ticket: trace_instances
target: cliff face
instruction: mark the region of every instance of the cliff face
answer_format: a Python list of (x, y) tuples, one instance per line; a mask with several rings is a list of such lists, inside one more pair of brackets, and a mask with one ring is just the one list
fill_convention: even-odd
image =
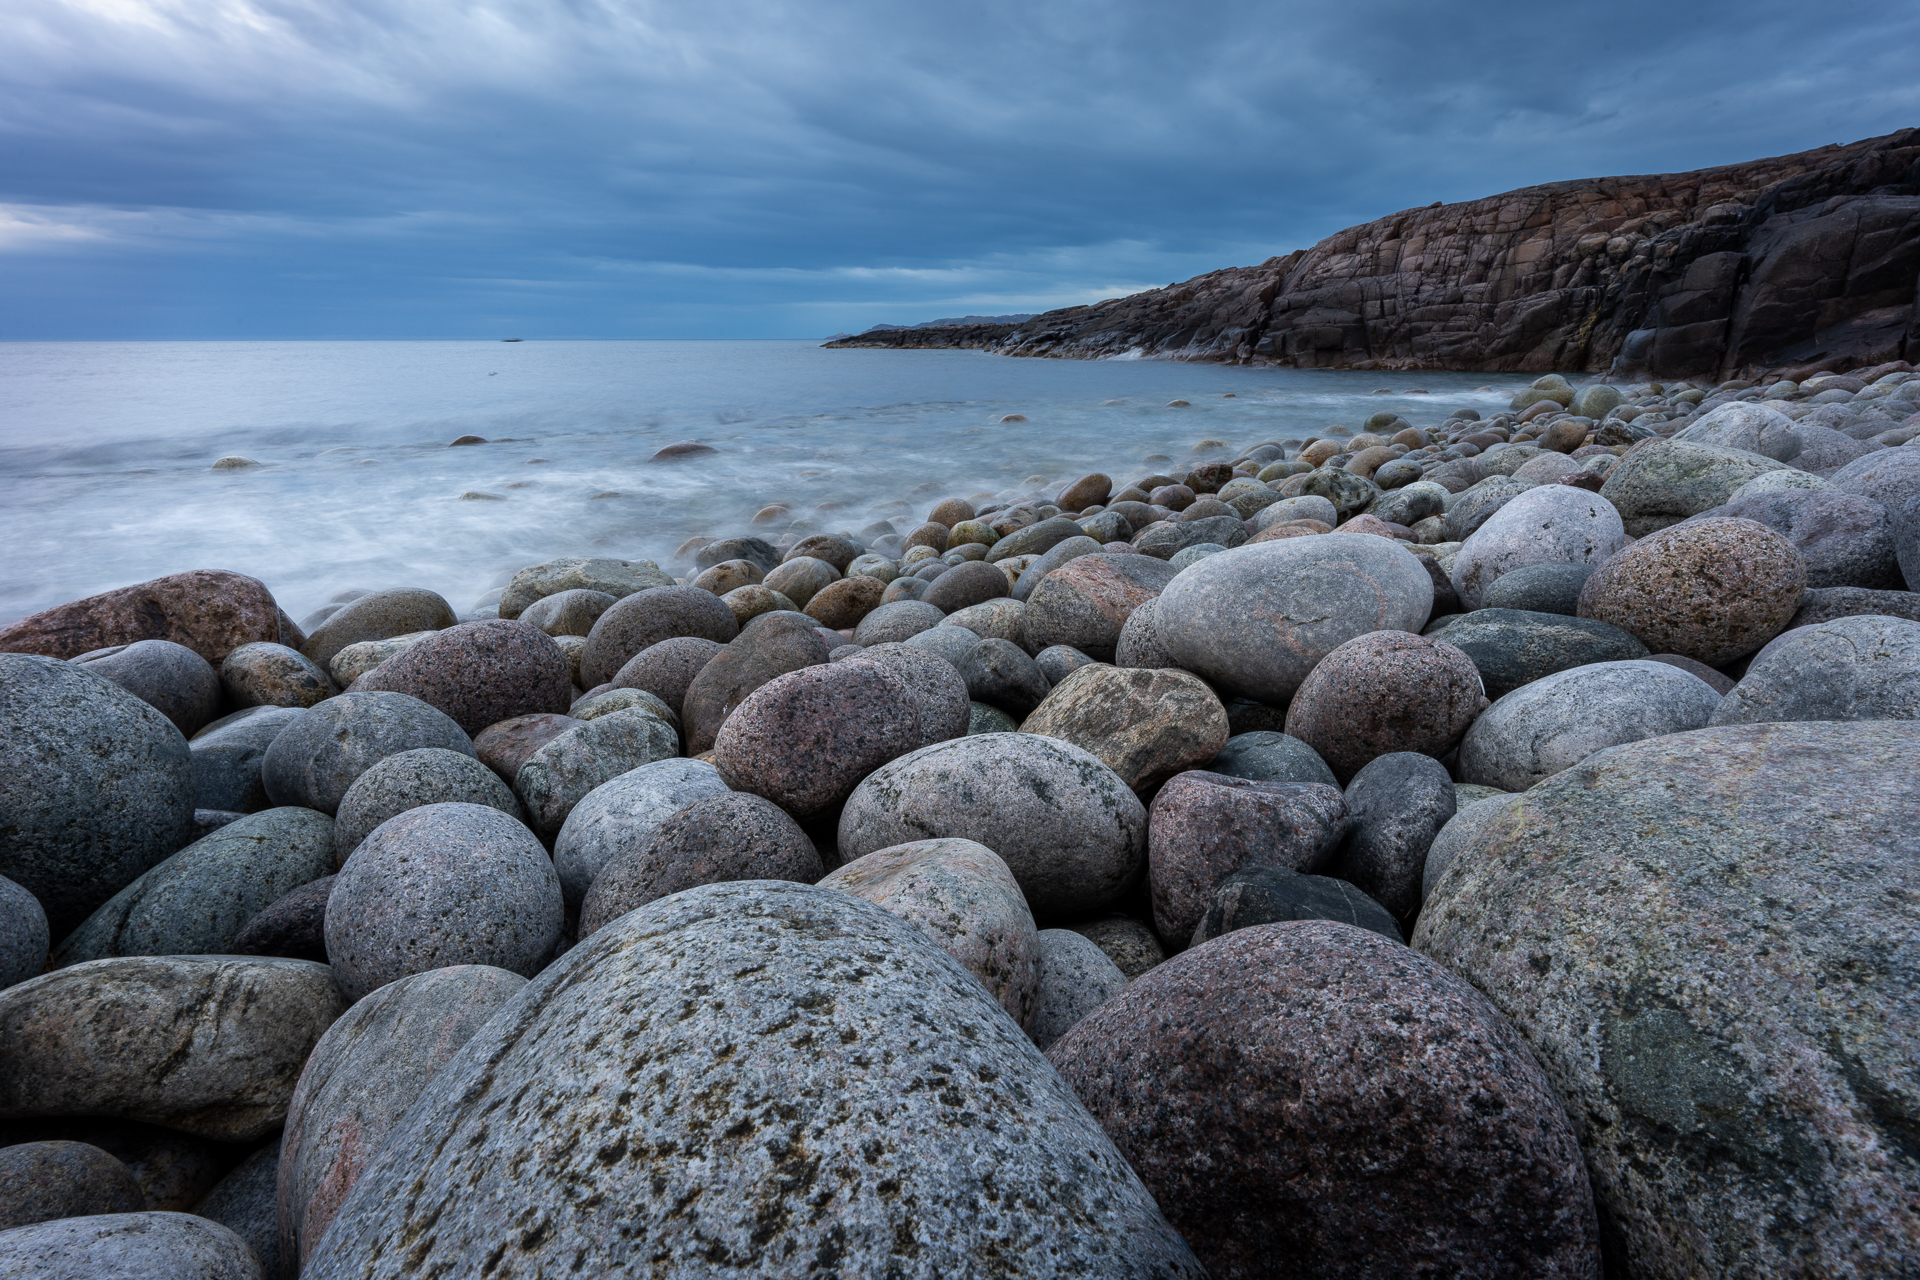
[(1920, 128), (1852, 144), (1683, 174), (1593, 179), (1531, 187), (1471, 202), (1405, 211), (1335, 234), (1309, 250), (1200, 276), (1165, 289), (1043, 314), (1026, 323), (887, 332), (841, 340), (829, 346), (977, 347), (1012, 355), (1084, 357), (1132, 355), (1307, 367), (1611, 372), (1655, 376), (1729, 375), (1740, 368), (1821, 363), (1836, 369), (1920, 356), (1915, 280), (1920, 277)]

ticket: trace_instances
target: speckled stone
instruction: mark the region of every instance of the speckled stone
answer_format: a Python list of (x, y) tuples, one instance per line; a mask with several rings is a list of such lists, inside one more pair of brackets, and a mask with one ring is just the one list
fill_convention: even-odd
[(1001, 709), (977, 702), (970, 702), (968, 724), (966, 733), (970, 735), (987, 733), (1016, 732), (1020, 727), (1020, 723)]
[(1006, 574), (996, 565), (981, 561), (968, 561), (950, 568), (932, 582), (919, 599), (949, 615), (986, 601), (1011, 596), (1011, 587)]
[(1489, 608), (1461, 615), (1427, 632), (1428, 638), (1445, 642), (1466, 653), (1480, 674), (1487, 696), (1496, 700), (1522, 686), (1558, 672), (1597, 663), (1646, 659), (1648, 647), (1628, 631), (1606, 622), (1543, 613)]
[(1052, 645), (1035, 654), (1034, 661), (1051, 685), (1057, 685), (1074, 671), (1082, 667), (1094, 664), (1096, 660), (1079, 649), (1065, 645)]
[(1159, 642), (1178, 665), (1203, 677), (1222, 690), (1259, 701), (1284, 704), (1315, 664), (1339, 645), (1362, 634), (1383, 630), (1418, 631), (1425, 625), (1433, 600), (1432, 583), (1418, 559), (1391, 540), (1364, 535), (1337, 533), (1252, 546), (1210, 557), (1182, 572), (1159, 597), (1153, 619)]
[(263, 1275), (272, 1280), (281, 1273), (276, 1188), (280, 1143), (277, 1136), (251, 1154), (223, 1178), (194, 1208), (194, 1214), (224, 1226), (242, 1239), (260, 1263)]
[(74, 1141), (23, 1142), (0, 1149), (0, 1231), (56, 1219), (143, 1211), (147, 1205), (139, 1185), (124, 1163), (97, 1147)]
[(763, 796), (797, 817), (804, 818), (840, 803), (868, 773), (919, 746), (921, 734), (916, 702), (903, 679), (879, 664), (850, 662), (811, 667), (775, 678), (752, 693), (729, 718), (715, 740), (714, 764), (729, 787)]
[(733, 559), (720, 562), (701, 571), (690, 584), (724, 598), (729, 593), (742, 587), (761, 584), (767, 571), (751, 560), (743, 559)]
[(707, 661), (689, 685), (681, 707), (687, 754), (698, 755), (712, 749), (725, 722), (752, 694), (775, 678), (827, 662), (831, 650), (809, 617), (782, 611), (755, 618), (737, 639)]
[(240, 644), (279, 640), (279, 609), (263, 583), (240, 574), (217, 570), (196, 570), (165, 577), (66, 603), (0, 628), (0, 653), (36, 654), (65, 659), (99, 649), (157, 639), (183, 645), (216, 667)]
[(962, 736), (968, 732), (971, 705), (965, 681), (951, 664), (931, 652), (903, 643), (879, 643), (864, 648), (845, 661), (873, 663), (885, 667), (901, 679), (915, 703), (921, 731), (920, 746)]
[(218, 679), (229, 703), (235, 707), (274, 706), (306, 708), (340, 692), (327, 671), (295, 649), (277, 643), (257, 642), (238, 647), (222, 662)]
[(466, 754), (441, 748), (423, 748), (394, 754), (375, 763), (350, 786), (341, 801), (332, 830), (335, 865), (343, 864), (365, 837), (386, 820), (408, 810), (435, 803), (463, 803), (489, 806), (519, 820), (523, 812), (512, 790), (484, 763)]
[(1487, 589), (1508, 572), (1536, 564), (1598, 564), (1625, 546), (1625, 531), (1619, 514), (1607, 499), (1570, 486), (1549, 483), (1521, 493), (1504, 505), (1464, 541), (1451, 569), (1451, 581), (1466, 610), (1481, 608)]
[(519, 1237), (517, 1266), (530, 1273), (576, 1266), (597, 1276), (631, 1265), (627, 1232), (645, 1233), (648, 1270), (663, 1276), (711, 1275), (717, 1249), (738, 1275), (773, 1275), (821, 1266), (847, 1274), (939, 1277), (1001, 1272), (1013, 1258), (1032, 1276), (1182, 1277), (1202, 1274), (1109, 1142), (979, 982), (914, 925), (844, 892), (754, 881), (695, 889), (643, 907), (578, 946), (513, 1000), (438, 1075), (352, 1191), (304, 1274), (309, 1279), (477, 1271), (500, 1244), (498, 1220), (506, 1205), (540, 1205), (541, 1230)]
[(1162, 642), (1157, 614), (1158, 598), (1141, 602), (1127, 619), (1115, 643), (1114, 664), (1124, 668), (1153, 670), (1175, 668), (1180, 666)]
[(166, 716), (184, 734), (190, 736), (219, 716), (222, 691), (218, 671), (192, 649), (166, 640), (147, 640), (79, 656), (72, 663), (89, 673), (110, 680)]
[(960, 663), (981, 637), (967, 628), (943, 624), (918, 633), (903, 642), (911, 647), (924, 650), (939, 657), (957, 670)]
[(343, 647), (329, 662), (328, 671), (335, 684), (344, 690), (352, 690), (359, 678), (373, 671), (390, 658), (398, 655), (435, 631), (418, 631), (384, 639), (362, 641)]
[(701, 637), (689, 636), (671, 638), (655, 644), (637, 654), (621, 667), (610, 682), (616, 687), (641, 689), (658, 697), (677, 713), (681, 713), (689, 687), (708, 663), (729, 646)]
[(1036, 1012), (1041, 952), (1033, 917), (1010, 869), (996, 852), (968, 839), (945, 838), (915, 841), (858, 856), (827, 875), (819, 885), (868, 900), (915, 924), (973, 974), (1015, 1021), (1027, 1027)]
[(1779, 411), (1760, 404), (1734, 402), (1720, 405), (1692, 421), (1672, 438), (1680, 441), (1717, 446), (1758, 455), (1782, 462), (1789, 462), (1802, 451), (1802, 441), (1797, 433), (1795, 421)]
[(75, 1141), (98, 1147), (125, 1164), (141, 1190), (144, 1208), (155, 1211), (192, 1210), (233, 1167), (243, 1145), (207, 1139), (145, 1123), (120, 1119), (63, 1116), (35, 1120), (6, 1122), (4, 1130), (7, 1141)]
[(356, 690), (405, 693), (441, 710), (469, 734), (518, 715), (565, 712), (572, 698), (569, 660), (553, 639), (531, 623), (497, 619), (463, 624), (429, 635), (356, 681)]
[(1026, 602), (1036, 588), (1054, 571), (1080, 557), (1103, 553), (1103, 543), (1091, 537), (1079, 535), (1063, 540), (1032, 560), (1021, 572), (1013, 588), (1013, 598)]
[(1912, 1011), (1918, 999), (1912, 939), (1920, 935), (1920, 796), (1911, 785), (1920, 724), (1868, 722), (1729, 725), (1610, 749), (1527, 793), (1455, 858), (1428, 898), (1413, 943), (1485, 992), (1534, 1048), (1581, 1135), (1599, 1206), (1609, 1221), (1614, 1265), (1633, 1275), (1897, 1275), (1920, 1267), (1920, 1220), (1910, 1211), (1920, 1184), (1911, 1150)]
[(1033, 649), (1025, 627), (1026, 607), (1024, 603), (1008, 598), (996, 598), (955, 612), (944, 619), (942, 626), (970, 631), (980, 639), (996, 639), (1008, 641), (1031, 653)]
[(445, 599), (432, 591), (416, 588), (401, 588), (367, 593), (347, 603), (310, 633), (302, 651), (308, 658), (329, 671), (334, 658), (349, 645), (453, 627), (459, 619)]
[(580, 910), (579, 935), (584, 938), (625, 913), (662, 897), (706, 884), (745, 880), (781, 880), (813, 884), (826, 872), (819, 852), (800, 826), (778, 806), (758, 796), (739, 792), (727, 792), (699, 799), (664, 818), (644, 841), (636, 843), (610, 861), (594, 880)]
[(534, 601), (517, 615), (518, 620), (531, 624), (550, 636), (574, 636), (583, 638), (590, 635), (593, 625), (603, 613), (615, 603), (617, 597), (607, 592), (583, 588), (576, 588), (555, 593)]
[(334, 867), (334, 823), (321, 814), (302, 808), (279, 808), (243, 817), (223, 826), (150, 869), (109, 900), (60, 942), (52, 957), (57, 968), (113, 956), (227, 954), (243, 926), (269, 904), (300, 885), (330, 873)]
[(879, 606), (861, 618), (855, 630), (855, 642), (864, 646), (903, 641), (942, 622), (944, 614), (938, 609), (919, 600), (898, 600)]
[(725, 644), (741, 632), (732, 610), (709, 592), (688, 586), (661, 586), (639, 591), (616, 602), (594, 624), (581, 659), (581, 676), (589, 688), (611, 681), (632, 657), (669, 638), (693, 636)]
[(1234, 734), (1207, 767), (1210, 772), (1262, 782), (1320, 783), (1338, 789), (1339, 783), (1332, 771), (1312, 747), (1298, 739), (1277, 730), (1252, 730)]
[(812, 595), (802, 610), (822, 625), (835, 630), (855, 628), (865, 617), (880, 606), (887, 584), (866, 576), (856, 576), (835, 581)]
[(1022, 722), (1021, 731), (1073, 743), (1100, 759), (1136, 792), (1146, 793), (1175, 774), (1207, 764), (1226, 745), (1229, 735), (1225, 709), (1206, 683), (1185, 672), (1173, 670), (1138, 670), (1091, 664), (1074, 671)]
[(1483, 591), (1480, 607), (1488, 609), (1517, 610), (1567, 616), (1576, 616), (1579, 592), (1596, 565), (1583, 563), (1541, 563), (1523, 566), (1503, 574)]
[(0, 990), (39, 975), (47, 965), (50, 946), (50, 932), (44, 910), (37, 899), (25, 888), (6, 878), (0, 876)]
[(261, 762), (266, 794), (275, 804), (303, 806), (333, 815), (351, 784), (378, 761), (401, 752), (426, 747), (437, 747), (473, 755), (474, 746), (464, 730), (445, 713), (407, 694), (380, 691), (349, 692), (298, 713), (273, 740)]
[(1008, 864), (1037, 918), (1081, 918), (1104, 910), (1138, 881), (1145, 862), (1146, 813), (1138, 798), (1110, 768), (1085, 750), (1057, 740), (1023, 733), (985, 733), (928, 746), (885, 765), (863, 781), (847, 800), (838, 828), (839, 848), (844, 860), (921, 838), (952, 837), (972, 840), (993, 850)]
[(1752, 520), (1781, 533), (1800, 554), (1806, 566), (1806, 583), (1809, 588), (1851, 587), (1872, 590), (1898, 590), (1905, 585), (1896, 556), (1894, 533), (1887, 508), (1872, 499), (1849, 493), (1782, 490), (1751, 495), (1704, 513), (1702, 517), (1722, 517)]
[(541, 745), (525, 762), (515, 777), (513, 792), (524, 806), (528, 823), (538, 835), (555, 837), (576, 805), (596, 788), (631, 770), (679, 755), (678, 735), (670, 724), (648, 710), (620, 711), (583, 723)]
[(1083, 934), (1065, 929), (1051, 929), (1038, 932), (1039, 980), (1029, 1031), (1036, 1045), (1044, 1051), (1093, 1010), (1126, 986), (1129, 979), (1096, 943)]
[(1028, 594), (1026, 615), (1029, 640), (1038, 649), (1067, 644), (1100, 661), (1112, 661), (1122, 630), (1135, 609), (1164, 590), (1178, 571), (1164, 561), (1151, 556), (1098, 554), (1081, 556), (1055, 569)]
[(270, 903), (248, 921), (234, 938), (228, 950), (231, 954), (281, 957), (325, 963), (324, 920), (326, 902), (335, 877), (330, 874), (301, 885)]
[(679, 721), (678, 711), (650, 692), (640, 689), (604, 688), (574, 702), (567, 712), (570, 717), (585, 722), (602, 718), (624, 711), (638, 710), (650, 713), (678, 731)]
[(1752, 521), (1714, 518), (1694, 521), (1647, 536), (1603, 564), (1582, 587), (1579, 615), (1626, 629), (1653, 650), (1680, 654), (1717, 667), (1755, 651), (1784, 628), (1798, 607), (1806, 582), (1806, 568), (1797, 550), (1780, 534)]
[(193, 771), (185, 738), (163, 714), (115, 684), (63, 661), (39, 656), (0, 654), (0, 832), (0, 873), (37, 897), (55, 936), (62, 936), (125, 886), (185, 843), (194, 811)]
[(966, 685), (970, 699), (1000, 708), (1016, 719), (1024, 718), (1048, 696), (1049, 683), (1032, 659), (1020, 646), (1008, 640), (994, 638), (979, 641), (960, 662), (958, 671)]
[(700, 760), (674, 759), (653, 763), (623, 774), (595, 789), (574, 807), (555, 842), (553, 858), (568, 909), (578, 911), (593, 882), (615, 858), (649, 843), (666, 818), (695, 802), (729, 790), (712, 764)]
[(206, 726), (188, 742), (193, 779), (195, 809), (231, 812), (254, 812), (270, 806), (261, 770), (265, 753), (281, 730), (301, 713), (301, 708), (253, 707), (229, 715)]
[[(1848, 616), (1881, 615), (1920, 621), (1920, 593), (1909, 591), (1868, 591), (1863, 589), (1842, 587), (1838, 588), (1811, 588), (1802, 596), (1801, 605), (1789, 623), (1789, 629), (1813, 625)], [(1916, 561), (1916, 569), (1920, 569), (1920, 561)]]
[(1422, 871), (1421, 894), (1423, 902), (1457, 855), (1477, 838), (1483, 828), (1506, 809), (1506, 803), (1517, 798), (1502, 791), (1470, 798), (1459, 795), (1465, 788), (1456, 784), (1457, 811), (1434, 838), (1428, 850)]
[(1399, 943), (1405, 940), (1397, 920), (1382, 905), (1348, 882), (1334, 877), (1302, 874), (1281, 867), (1257, 866), (1234, 872), (1219, 882), (1189, 945), (1196, 947), (1224, 934), (1263, 924), (1307, 920), (1331, 920), (1373, 932)]
[(701, 571), (732, 559), (747, 559), (764, 571), (770, 571), (780, 563), (780, 552), (763, 539), (747, 536), (739, 536), (712, 541), (695, 552), (695, 564)]
[(1834, 486), (1841, 491), (1860, 495), (1879, 502), (1890, 511), (1897, 511), (1920, 490), (1920, 450), (1901, 447), (1878, 450), (1850, 462), (1829, 476)]
[(144, 1211), (64, 1218), (0, 1232), (0, 1274), (47, 1280), (170, 1280), (174, 1277), (190, 1277), (194, 1280), (265, 1280), (261, 1264), (243, 1239), (226, 1227), (195, 1214)]
[(1458, 809), (1453, 782), (1446, 768), (1428, 755), (1397, 751), (1374, 759), (1353, 778), (1344, 795), (1352, 823), (1327, 869), (1328, 874), (1355, 885), (1399, 920), (1409, 921), (1420, 905), (1423, 870), (1431, 843)]
[(1300, 686), (1287, 712), (1286, 733), (1313, 748), (1344, 786), (1370, 761), (1392, 752), (1419, 752), (1439, 758), (1453, 748), (1488, 703), (1478, 671), (1468, 654), (1446, 641), (1398, 631), (1379, 631), (1345, 642), (1316, 664)]
[(260, 1141), (280, 1126), (299, 1071), (314, 1043), (348, 1004), (327, 966), (294, 960), (224, 956), (162, 956), (101, 959), (55, 971), (0, 993), (0, 1120), (79, 1115), (135, 1119), (230, 1143)]
[(500, 1007), (526, 986), (526, 978), (493, 966), (458, 964), (394, 981), (357, 1003), (326, 1031), (314, 1048), (291, 1099), (279, 1164), (278, 1187), (280, 1252), (297, 1273), (369, 1162), (375, 1157), (420, 1090)]
[(543, 847), (525, 827), (492, 807), (445, 802), (408, 810), (377, 827), (343, 864), (329, 897), (325, 920), (326, 953), (343, 990), (354, 1000), (404, 976), (457, 964), (488, 964), (531, 976), (552, 953), (565, 921), (560, 880)]
[(610, 558), (565, 557), (544, 562), (519, 570), (502, 593), (499, 617), (516, 620), (535, 601), (571, 590), (590, 590), (622, 598), (650, 588), (670, 585), (673, 579), (650, 560), (629, 561)]
[(1553, 1276), (1598, 1280), (1599, 1233), (1581, 1151), (1553, 1088), (1511, 1025), (1473, 988), (1416, 952), (1371, 932), (1329, 920), (1253, 925), (1194, 948), (1135, 981), (1067, 1034), (1047, 1055), (1142, 1176), (1162, 1207), (1215, 1278), (1271, 1276), (1277, 1258), (1322, 1276)]
[(1184, 946), (1204, 913), (1216, 885), (1228, 874), (1253, 865), (1274, 865), (1297, 871), (1319, 870), (1336, 851), (1350, 824), (1348, 809), (1338, 790), (1317, 784), (1265, 783), (1199, 771), (1179, 774), (1160, 789), (1149, 812), (1149, 880), (1155, 931), (1169, 946)]
[(1145, 923), (1132, 917), (1115, 914), (1099, 920), (1069, 926), (1070, 930), (1092, 941), (1120, 970), (1129, 982), (1165, 960), (1165, 953), (1157, 937)]
[(790, 557), (768, 575), (763, 584), (767, 589), (788, 598), (800, 609), (805, 609), (815, 595), (842, 578), (834, 565), (822, 559), (804, 556)]
[(1649, 439), (1632, 448), (1607, 475), (1599, 493), (1620, 512), (1627, 535), (1640, 538), (1727, 502), (1735, 490), (1764, 472), (1786, 469), (1783, 463), (1752, 453), (1685, 441)]
[(539, 748), (559, 736), (585, 723), (565, 715), (542, 713), (510, 718), (490, 726), (474, 737), (473, 742), (477, 758), (510, 786), (521, 767)]
[(1709, 724), (1728, 725), (1786, 721), (1920, 720), (1920, 622), (1891, 617), (1853, 616), (1785, 632), (1759, 651), (1736, 686), (1714, 709)]

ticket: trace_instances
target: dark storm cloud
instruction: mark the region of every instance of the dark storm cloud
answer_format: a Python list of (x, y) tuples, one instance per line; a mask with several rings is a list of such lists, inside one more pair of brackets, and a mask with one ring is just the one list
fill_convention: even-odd
[(795, 336), (965, 311), (1029, 310), (1093, 299), (1304, 246), (1339, 227), (1401, 208), (1567, 177), (1698, 168), (1882, 133), (1920, 119), (1920, 89), (1906, 64), (1920, 31), (1914, 10), (1867, 4), (1479, 4), (1027, 3), (668, 4), (588, 0), (11, 0), (0, 32), (0, 336), (386, 336), (532, 333), (655, 336)]

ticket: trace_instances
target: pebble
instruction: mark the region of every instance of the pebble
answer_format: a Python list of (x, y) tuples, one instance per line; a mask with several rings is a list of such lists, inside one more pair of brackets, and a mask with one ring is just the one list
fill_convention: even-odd
[(382, 691), (349, 692), (297, 713), (273, 739), (262, 760), (261, 771), (267, 796), (276, 804), (306, 807), (333, 816), (351, 783), (380, 760), (410, 750), (434, 746), (470, 755), (476, 754), (468, 734), (444, 712), (408, 694)]
[(81, 655), (71, 660), (77, 667), (111, 681), (164, 714), (185, 735), (190, 736), (219, 716), (222, 692), (221, 678), (215, 668), (192, 649), (164, 640), (148, 640)]
[(335, 878), (332, 873), (299, 886), (267, 905), (243, 926), (227, 949), (230, 954), (272, 956), (325, 963), (324, 920), (326, 901)]
[(554, 843), (553, 864), (560, 878), (568, 911), (577, 912), (596, 877), (617, 857), (648, 842), (665, 819), (689, 804), (729, 789), (712, 764), (700, 760), (670, 759), (646, 765), (617, 777), (595, 789), (574, 806)]
[(1132, 670), (1097, 664), (1080, 667), (1054, 688), (1020, 726), (1023, 732), (1070, 742), (1099, 759), (1137, 793), (1146, 794), (1174, 775), (1207, 764), (1227, 744), (1229, 733), (1225, 708), (1204, 682), (1185, 672), (1169, 670)]
[(1710, 725), (1731, 725), (1786, 721), (1920, 720), (1920, 621), (1882, 616), (1852, 616), (1787, 631), (1764, 647), (1748, 666), (1742, 678), (1711, 713)]
[[(389, 818), (429, 803), (462, 803), (489, 806), (518, 820), (524, 815), (514, 793), (489, 766), (473, 756), (443, 748), (430, 747), (401, 752), (378, 761), (356, 779), (343, 796), (330, 831), (334, 866), (343, 864), (364, 839)], [(236, 823), (222, 831), (231, 832), (243, 824)]]
[(1302, 874), (1282, 867), (1252, 866), (1227, 875), (1218, 885), (1190, 941), (1194, 947), (1228, 933), (1258, 925), (1297, 920), (1331, 920), (1367, 930), (1397, 942), (1405, 941), (1397, 920), (1382, 905), (1346, 881), (1326, 876)]
[(526, 823), (539, 835), (550, 840), (556, 836), (575, 806), (596, 788), (638, 767), (679, 756), (679, 737), (673, 726), (651, 711), (631, 708), (586, 721), (545, 742), (527, 758), (515, 775), (512, 792), (525, 807)]
[(1129, 978), (1099, 946), (1081, 933), (1063, 929), (1038, 930), (1039, 977), (1029, 1031), (1037, 1047), (1045, 1051), (1077, 1023), (1127, 985)]
[(1285, 733), (1312, 748), (1344, 786), (1370, 761), (1393, 752), (1420, 752), (1437, 758), (1450, 752), (1488, 703), (1480, 675), (1470, 655), (1445, 641), (1398, 631), (1378, 631), (1344, 642), (1315, 665), (1300, 685), (1286, 714)]

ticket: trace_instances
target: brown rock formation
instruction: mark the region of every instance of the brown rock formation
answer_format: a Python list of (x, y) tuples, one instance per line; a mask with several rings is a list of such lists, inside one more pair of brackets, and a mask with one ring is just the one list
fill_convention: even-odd
[(975, 347), (1016, 355), (1094, 358), (1135, 352), (1156, 357), (1305, 367), (1566, 370), (1680, 376), (1786, 364), (1846, 369), (1920, 354), (1914, 285), (1920, 273), (1920, 128), (1848, 145), (1680, 174), (1602, 178), (1546, 184), (1470, 202), (1405, 211), (1338, 233), (1313, 247), (1253, 266), (1215, 271), (1161, 290), (1048, 313), (1022, 324), (886, 331), (835, 341), (833, 347)]

